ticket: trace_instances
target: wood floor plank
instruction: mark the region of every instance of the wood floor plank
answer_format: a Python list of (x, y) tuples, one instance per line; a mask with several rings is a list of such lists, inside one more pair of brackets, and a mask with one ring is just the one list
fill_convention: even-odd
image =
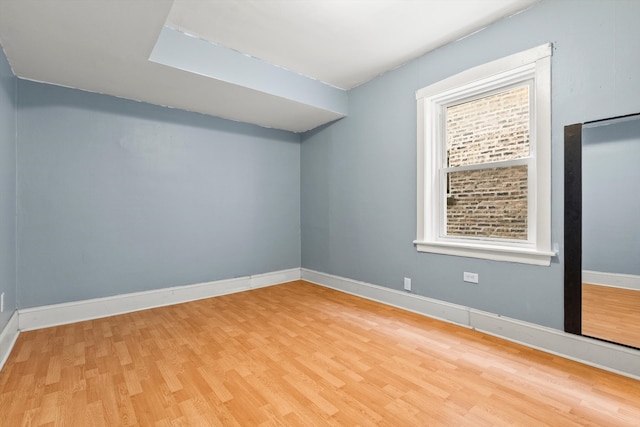
[(300, 281), (177, 305), (22, 333), (0, 375), (0, 425), (9, 425), (272, 426), (359, 425), (365, 426), (454, 425), (556, 425), (640, 426), (640, 382), (474, 331)]

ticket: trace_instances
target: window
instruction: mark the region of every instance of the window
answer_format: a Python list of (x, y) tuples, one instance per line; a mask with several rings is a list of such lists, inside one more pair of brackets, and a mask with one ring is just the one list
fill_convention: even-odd
[(418, 235), (415, 244), (419, 251), (549, 266), (551, 257), (550, 226), (550, 69), (551, 45), (548, 44), (473, 68), (419, 90), (416, 94), (418, 111)]

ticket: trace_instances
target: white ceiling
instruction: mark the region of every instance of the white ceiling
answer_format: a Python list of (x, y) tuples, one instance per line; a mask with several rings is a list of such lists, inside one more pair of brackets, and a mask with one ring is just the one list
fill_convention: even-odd
[[(0, 42), (17, 77), (158, 104), (269, 127), (301, 132), (344, 116), (347, 108), (335, 107), (348, 97), (339, 89), (348, 90), (427, 52), (474, 32), (501, 18), (528, 7), (538, 0), (63, 0), (0, 0)], [(183, 38), (181, 43), (201, 43), (187, 58), (187, 48), (173, 53), (168, 45), (160, 46), (160, 34), (172, 29)], [(164, 60), (155, 62), (149, 59), (155, 47), (164, 49)], [(286, 81), (297, 81), (296, 91), (308, 92), (292, 97)]]

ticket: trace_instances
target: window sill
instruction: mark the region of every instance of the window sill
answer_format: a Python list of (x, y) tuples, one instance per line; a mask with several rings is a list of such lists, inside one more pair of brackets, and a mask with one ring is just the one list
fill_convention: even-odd
[(425, 252), (484, 259), (544, 266), (549, 266), (552, 258), (557, 254), (551, 251), (542, 251), (534, 249), (489, 245), (448, 242), (432, 242), (414, 241), (416, 248), (419, 252)]

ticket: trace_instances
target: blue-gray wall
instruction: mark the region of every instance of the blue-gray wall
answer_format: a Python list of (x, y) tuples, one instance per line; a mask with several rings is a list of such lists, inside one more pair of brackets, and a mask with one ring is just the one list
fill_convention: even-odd
[(640, 275), (640, 225), (639, 220), (640, 211), (640, 119), (583, 129), (582, 173), (583, 179), (583, 270), (614, 273)]
[(20, 80), (18, 84), (18, 272), (19, 306), (23, 308), (276, 271), (300, 266), (300, 144), (298, 135), (86, 92)]
[[(559, 329), (563, 328), (563, 223), (563, 126), (576, 122), (640, 111), (640, 50), (640, 27), (637, 22), (640, 11), (640, 2), (631, 0), (567, 1), (549, 0), (513, 17), (501, 21), (476, 34), (444, 47), (351, 91), (348, 117), (331, 125), (306, 133), (303, 137), (301, 159), (302, 267), (402, 290), (403, 277), (411, 277), (415, 293)], [(560, 255), (554, 259), (550, 268), (432, 254), (417, 253), (412, 243), (416, 236), (416, 90), (471, 67), (548, 42), (554, 43), (552, 62), (552, 241), (559, 245)], [(479, 273), (479, 285), (463, 283), (463, 271)]]
[(17, 306), (16, 301), (16, 196), (16, 96), (17, 81), (0, 46), (0, 293), (5, 292), (4, 312), (0, 313), (0, 332), (4, 328)]

